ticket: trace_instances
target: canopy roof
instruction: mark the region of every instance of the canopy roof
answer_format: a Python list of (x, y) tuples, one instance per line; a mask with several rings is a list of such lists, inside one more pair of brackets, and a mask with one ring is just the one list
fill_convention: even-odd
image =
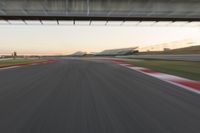
[(153, 21), (200, 21), (200, 7), (199, 9), (200, 1), (198, 0), (0, 0), (0, 19), (7, 19), (38, 20), (82, 20), (122, 20), (126, 21), (130, 20)]
[(137, 50), (137, 47), (132, 47), (134, 48), (127, 48), (117, 49), (105, 50), (101, 52), (96, 54), (97, 55), (103, 55), (107, 56), (108, 55), (112, 56), (119, 55), (123, 55), (134, 54), (132, 53), (137, 52), (136, 48)]

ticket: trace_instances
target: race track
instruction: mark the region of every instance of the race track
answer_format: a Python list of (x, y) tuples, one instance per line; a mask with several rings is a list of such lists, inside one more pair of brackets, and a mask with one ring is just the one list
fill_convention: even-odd
[(0, 71), (0, 133), (200, 133), (200, 95), (170, 84), (160, 80), (126, 68), (122, 66), (114, 64), (108, 61), (83, 59), (65, 58), (58, 62), (10, 69)]

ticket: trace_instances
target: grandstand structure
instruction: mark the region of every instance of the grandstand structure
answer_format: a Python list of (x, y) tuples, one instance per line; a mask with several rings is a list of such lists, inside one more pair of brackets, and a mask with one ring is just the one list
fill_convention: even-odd
[(78, 51), (74, 53), (68, 56), (76, 57), (78, 57), (85, 56), (87, 53), (86, 52)]
[(115, 49), (105, 50), (94, 55), (99, 56), (118, 56), (127, 55), (131, 55), (138, 52), (137, 48), (139, 47), (131, 47), (133, 48), (129, 48)]

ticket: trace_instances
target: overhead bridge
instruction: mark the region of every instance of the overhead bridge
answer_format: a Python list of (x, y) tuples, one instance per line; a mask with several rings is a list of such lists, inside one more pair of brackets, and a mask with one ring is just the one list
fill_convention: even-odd
[(0, 19), (7, 20), (92, 20), (104, 20), (108, 21), (112, 20), (117, 21), (117, 20), (124, 21), (200, 21), (200, 0), (0, 0)]

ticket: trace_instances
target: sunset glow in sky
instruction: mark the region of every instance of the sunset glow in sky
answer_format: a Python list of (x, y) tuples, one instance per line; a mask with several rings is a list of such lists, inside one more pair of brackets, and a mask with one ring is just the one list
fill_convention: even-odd
[(194, 27), (146, 27), (114, 26), (45, 26), (37, 25), (39, 26), (13, 25), (0, 25), (0, 54), (9, 54), (14, 51), (16, 51), (20, 54), (37, 55), (47, 55), (69, 54), (78, 51), (96, 52), (101, 51), (106, 49), (121, 48), (138, 46), (142, 47), (161, 43), (174, 41), (188, 39), (195, 39), (200, 37), (200, 28)]

